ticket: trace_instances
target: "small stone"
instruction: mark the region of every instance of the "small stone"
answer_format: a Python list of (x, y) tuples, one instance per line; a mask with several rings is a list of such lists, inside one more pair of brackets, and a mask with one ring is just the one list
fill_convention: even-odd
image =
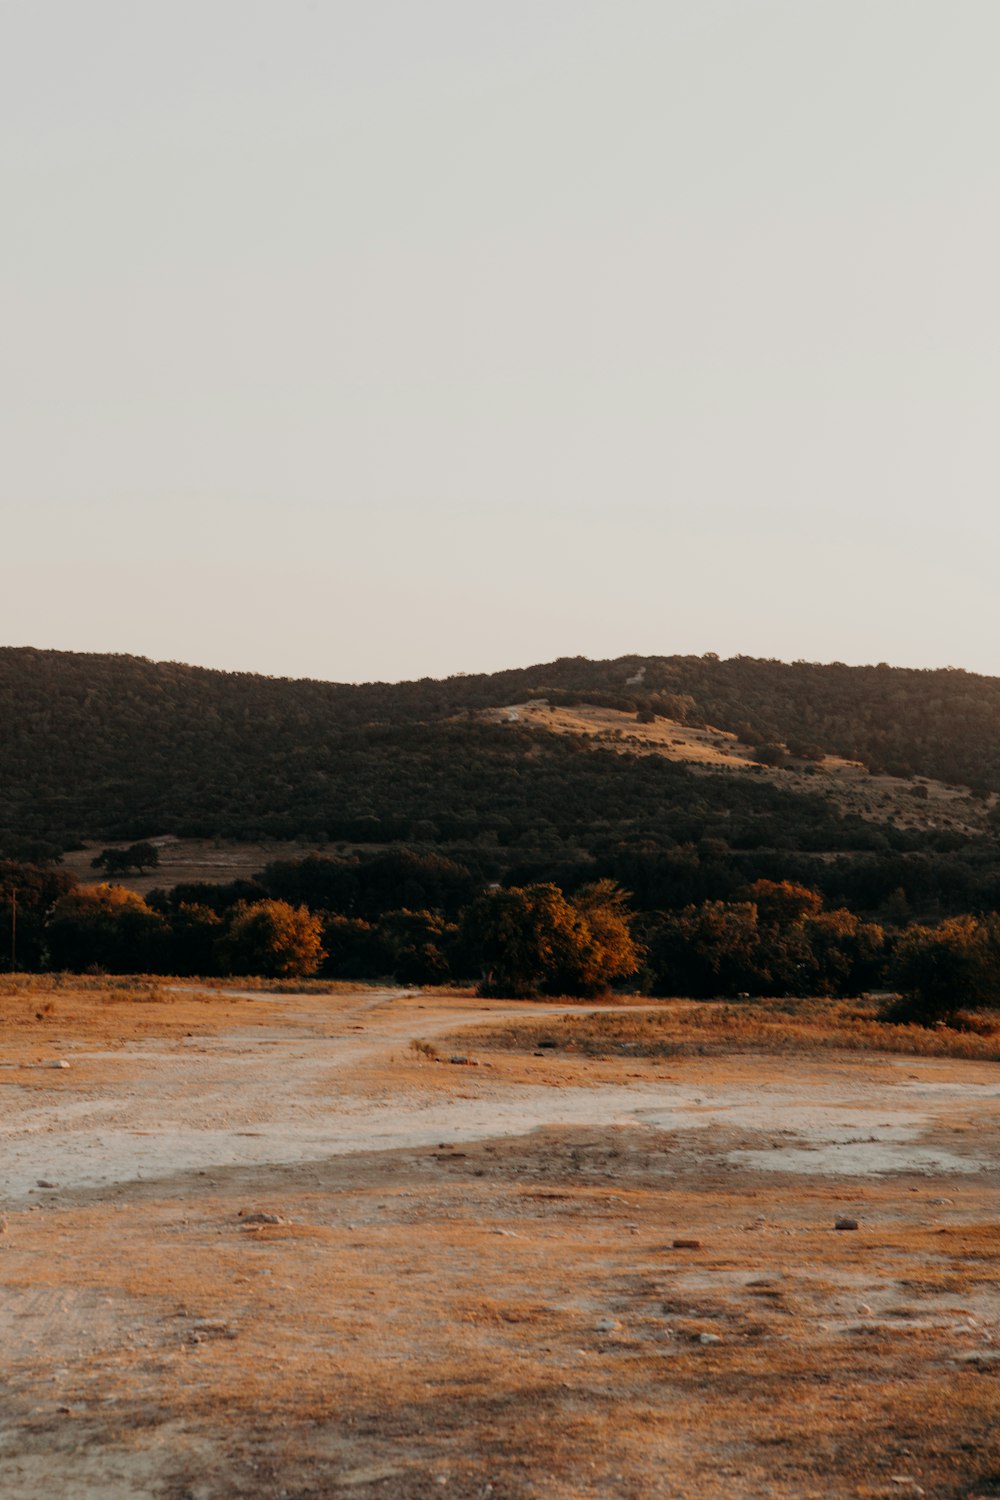
[(835, 1221), (834, 1228), (839, 1231), (853, 1231), (859, 1229), (859, 1223), (857, 1219), (846, 1217), (842, 1217)]
[(702, 1241), (692, 1238), (675, 1238), (672, 1243), (672, 1248), (677, 1249), (698, 1249), (702, 1248)]
[(610, 1318), (601, 1318), (595, 1325), (595, 1331), (601, 1333), (611, 1332), (620, 1329), (621, 1325), (616, 1319)]
[(60, 1059), (51, 1062), (47, 1065), (51, 1068), (56, 1069), (67, 1069), (71, 1066), (69, 1061), (64, 1059)]
[(722, 1343), (721, 1337), (713, 1333), (703, 1332), (699, 1334), (699, 1342), (703, 1345), (718, 1345)]
[(279, 1225), (287, 1222), (278, 1215), (264, 1212), (254, 1212), (254, 1213), (242, 1216), (244, 1225)]
[(39, 1188), (48, 1189), (52, 1189), (56, 1188), (57, 1184), (46, 1179), (38, 1179), (36, 1184)]
[(859, 1303), (857, 1310), (860, 1316), (872, 1316), (874, 1309), (870, 1304), (864, 1303)]

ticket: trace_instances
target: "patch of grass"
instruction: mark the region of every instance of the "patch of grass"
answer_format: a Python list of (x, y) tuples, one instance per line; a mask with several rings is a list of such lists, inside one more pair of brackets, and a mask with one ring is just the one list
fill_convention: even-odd
[(223, 991), (228, 989), (245, 990), (274, 994), (290, 994), (305, 993), (321, 995), (326, 994), (333, 995), (371, 991), (403, 988), (387, 980), (346, 980), (295, 978), (273, 978), (254, 976), (230, 976), (193, 979), (185, 982), (207, 989)]
[(439, 1050), (431, 1043), (425, 1040), (418, 1038), (413, 1038), (409, 1044), (411, 1051), (428, 1060), (439, 1061), (441, 1056)]
[(475, 1033), (477, 1047), (532, 1052), (544, 1043), (592, 1057), (660, 1058), (765, 1051), (772, 1053), (807, 1053), (831, 1049), (1000, 1062), (1000, 1028), (995, 1017), (977, 1016), (975, 1028), (891, 1024), (880, 1019), (876, 1002), (815, 999), (786, 999), (730, 1003), (668, 1002), (656, 1010), (619, 1009), (487, 1027)]
[(151, 975), (84, 975), (61, 972), (51, 973), (19, 973), (0, 975), (0, 995), (15, 995), (57, 991), (71, 991), (79, 993), (105, 992), (119, 994), (124, 991), (140, 994), (145, 998), (158, 995), (163, 982), (163, 976)]

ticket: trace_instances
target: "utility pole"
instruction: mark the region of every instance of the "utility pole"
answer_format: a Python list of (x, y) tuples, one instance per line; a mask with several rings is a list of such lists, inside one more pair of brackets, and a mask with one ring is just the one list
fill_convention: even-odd
[(17, 888), (13, 887), (11, 893), (11, 971), (16, 972), (16, 936), (17, 914)]

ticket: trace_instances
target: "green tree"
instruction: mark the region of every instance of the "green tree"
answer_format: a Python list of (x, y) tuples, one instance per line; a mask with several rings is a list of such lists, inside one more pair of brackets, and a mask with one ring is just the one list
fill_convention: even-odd
[(315, 973), (326, 955), (322, 945), (322, 920), (302, 906), (296, 908), (280, 900), (263, 900), (252, 904), (240, 903), (233, 909), (226, 932), (218, 948), (224, 972), (269, 977), (304, 977)]

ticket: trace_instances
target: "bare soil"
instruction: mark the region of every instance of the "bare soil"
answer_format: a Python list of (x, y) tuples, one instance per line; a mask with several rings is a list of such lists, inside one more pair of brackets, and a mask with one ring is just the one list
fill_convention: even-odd
[(0, 1185), (6, 1229), (0, 1236), (0, 1495), (6, 1500), (257, 1497), (661, 1497), (1000, 1496), (1000, 1244), (997, 1233), (1000, 1073), (986, 1061), (836, 1052), (616, 1055), (611, 1021), (607, 1056), (586, 1055), (538, 1028), (593, 1009), (478, 1001), (468, 996), (378, 991), (291, 994), (134, 987), (49, 989), (37, 983), (0, 994)]

